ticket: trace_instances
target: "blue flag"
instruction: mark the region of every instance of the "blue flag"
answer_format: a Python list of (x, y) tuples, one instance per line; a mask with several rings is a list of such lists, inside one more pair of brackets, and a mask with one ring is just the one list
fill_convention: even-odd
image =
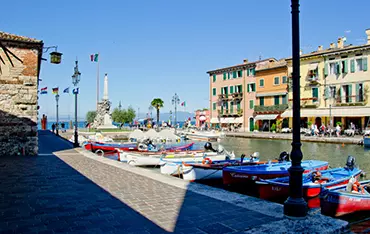
[(79, 92), (79, 88), (75, 88), (74, 90), (73, 88), (73, 94), (78, 94)]
[(65, 89), (64, 89), (63, 93), (69, 93), (69, 87)]

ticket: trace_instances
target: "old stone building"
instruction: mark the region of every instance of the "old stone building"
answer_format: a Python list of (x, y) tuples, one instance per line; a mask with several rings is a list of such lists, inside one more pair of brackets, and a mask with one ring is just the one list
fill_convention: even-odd
[[(0, 32), (0, 41), (2, 45), (0, 49), (0, 66), (1, 70), (0, 77), (0, 157), (4, 155), (36, 155), (38, 151), (37, 124), (38, 112), (38, 81), (41, 62), (43, 43), (42, 41), (21, 36)], [(7, 51), (3, 51), (5, 47)]]

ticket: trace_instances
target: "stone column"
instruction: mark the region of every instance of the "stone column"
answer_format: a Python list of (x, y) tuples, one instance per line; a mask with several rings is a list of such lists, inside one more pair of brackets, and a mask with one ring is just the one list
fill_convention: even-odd
[(108, 100), (108, 77), (106, 72), (104, 79), (104, 87), (103, 100)]

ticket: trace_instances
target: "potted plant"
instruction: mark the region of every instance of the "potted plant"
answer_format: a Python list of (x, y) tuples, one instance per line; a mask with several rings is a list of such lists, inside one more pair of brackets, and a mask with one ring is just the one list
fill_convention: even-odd
[(272, 124), (270, 131), (274, 133), (276, 132), (276, 124)]

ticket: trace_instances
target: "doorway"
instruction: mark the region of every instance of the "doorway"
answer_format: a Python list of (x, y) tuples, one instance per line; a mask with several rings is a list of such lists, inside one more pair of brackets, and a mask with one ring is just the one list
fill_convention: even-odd
[(255, 119), (251, 118), (249, 120), (249, 128), (250, 132), (253, 132), (254, 130), (254, 120)]

